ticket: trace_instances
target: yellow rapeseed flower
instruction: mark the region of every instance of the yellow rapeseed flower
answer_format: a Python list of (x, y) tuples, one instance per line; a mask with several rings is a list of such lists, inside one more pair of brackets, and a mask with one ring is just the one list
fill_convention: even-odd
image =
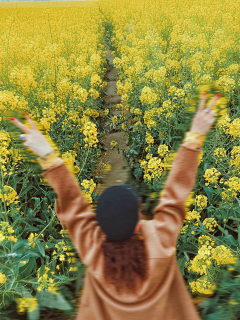
[(6, 279), (6, 275), (2, 273), (0, 273), (0, 283), (4, 283)]

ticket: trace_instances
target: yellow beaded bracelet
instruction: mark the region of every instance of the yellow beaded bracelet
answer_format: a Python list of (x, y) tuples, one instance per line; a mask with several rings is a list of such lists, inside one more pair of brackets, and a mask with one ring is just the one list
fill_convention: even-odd
[(184, 138), (183, 142), (191, 140), (193, 142), (194, 142), (198, 143), (200, 147), (202, 147), (204, 143), (205, 139), (206, 136), (203, 134), (198, 133), (194, 132), (187, 132), (185, 135), (185, 140)]
[(51, 152), (42, 157), (37, 158), (38, 161), (41, 167), (44, 171), (50, 168), (50, 167), (54, 167), (59, 165), (60, 164), (65, 162), (59, 157), (57, 155), (54, 150)]

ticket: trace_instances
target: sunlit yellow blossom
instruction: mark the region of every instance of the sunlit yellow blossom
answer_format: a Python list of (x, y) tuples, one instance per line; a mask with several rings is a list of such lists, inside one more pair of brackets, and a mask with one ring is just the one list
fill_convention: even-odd
[(48, 287), (48, 291), (54, 294), (60, 294), (60, 292), (56, 289), (58, 289), (57, 286), (53, 285)]
[(230, 164), (233, 168), (232, 167), (233, 172), (239, 173), (240, 163), (240, 146), (234, 146), (231, 152), (231, 159), (229, 163), (230, 163)]
[(34, 311), (37, 307), (37, 301), (39, 301), (35, 298), (17, 298), (17, 312), (20, 314), (24, 313), (27, 309), (30, 312)]
[(114, 146), (116, 146), (118, 143), (115, 141), (111, 141), (111, 145)]
[(236, 177), (231, 177), (229, 180), (224, 183), (224, 184), (228, 186), (228, 188), (227, 190), (224, 186), (222, 194), (223, 199), (226, 199), (230, 201), (234, 198), (236, 197), (238, 191), (239, 193), (240, 189), (240, 178)]
[(28, 239), (29, 245), (31, 245), (33, 249), (36, 245), (36, 242), (32, 243), (35, 239), (37, 236), (36, 232), (34, 237), (34, 235), (35, 234), (31, 233)]
[(148, 144), (150, 144), (154, 143), (154, 140), (150, 133), (146, 132), (146, 138), (145, 139)]
[(210, 236), (206, 235), (201, 235), (200, 237), (199, 235), (198, 242), (202, 245), (207, 245), (207, 246), (211, 244), (212, 245), (216, 244), (214, 243), (216, 242), (212, 240)]
[(225, 160), (227, 156), (226, 154), (226, 150), (223, 148), (217, 148), (216, 150), (215, 148), (214, 155), (216, 158), (216, 164), (224, 160), (224, 158)]
[(215, 168), (209, 168), (211, 169), (206, 169), (204, 176), (204, 177), (207, 182), (205, 184), (207, 187), (210, 183), (212, 184), (216, 184), (218, 180), (218, 177), (222, 174)]
[(99, 75), (97, 74), (92, 74), (91, 79), (91, 86), (94, 87), (94, 88), (99, 86), (102, 82), (102, 81)]
[(163, 156), (169, 152), (169, 149), (167, 145), (160, 145), (158, 148), (158, 154), (161, 156)]
[(225, 247), (224, 245), (220, 245), (215, 248), (212, 249), (212, 258), (216, 260), (217, 264), (217, 265), (226, 264), (234, 264), (238, 259), (237, 257), (233, 256), (229, 248)]
[(79, 269), (76, 267), (70, 267), (69, 271), (77, 271)]
[(190, 262), (188, 269), (194, 272), (200, 273), (200, 275), (207, 274), (207, 270), (208, 268), (212, 263), (211, 258), (212, 260), (211, 253), (211, 248), (206, 245), (202, 245), (202, 246), (203, 247), (199, 248), (198, 253)]
[(190, 211), (188, 211), (186, 216), (186, 220), (191, 221), (191, 220), (195, 220), (195, 218), (198, 222), (199, 221), (201, 216), (200, 217), (200, 213), (194, 210)]
[(225, 133), (228, 133), (229, 131), (230, 124), (231, 120), (228, 114), (225, 115), (218, 121), (217, 126), (222, 129)]
[(0, 283), (4, 283), (6, 278), (6, 275), (2, 273), (0, 273)]
[(5, 237), (2, 231), (0, 231), (0, 242), (4, 240), (5, 238)]
[(116, 116), (115, 115), (112, 119), (112, 122), (115, 123), (118, 121), (118, 117)]
[(157, 100), (157, 94), (153, 92), (151, 88), (146, 86), (142, 89), (142, 91), (140, 97), (140, 99), (142, 103), (146, 103), (151, 105), (152, 104)]
[(17, 192), (10, 186), (5, 185), (3, 188), (3, 189), (2, 193), (0, 189), (0, 198), (3, 202), (4, 200), (9, 203), (13, 203), (16, 200), (17, 196)]
[(12, 228), (8, 228), (8, 233), (14, 233), (14, 229), (11, 227)]
[(197, 292), (203, 294), (212, 295), (217, 286), (211, 282), (209, 281), (208, 281), (207, 277), (204, 277), (204, 279), (197, 279), (197, 281), (193, 281), (189, 282), (189, 284), (192, 290), (192, 292)]
[(184, 204), (185, 204), (186, 209), (188, 209), (191, 205), (192, 204), (194, 203), (194, 198), (193, 200), (194, 194), (194, 192), (190, 192)]
[(232, 123), (230, 124), (229, 128), (228, 133), (234, 137), (235, 138), (240, 137), (240, 129), (239, 131), (240, 125), (240, 118), (236, 118), (238, 119), (234, 119)]
[(98, 143), (97, 134), (98, 134), (97, 129), (95, 124), (89, 121), (90, 122), (85, 123), (83, 130), (83, 133), (85, 136), (84, 140), (87, 146), (88, 144), (91, 147), (96, 147), (97, 141)]
[(93, 180), (93, 179), (90, 180), (84, 179), (81, 184), (87, 191), (88, 189), (91, 195), (96, 187), (96, 184)]
[(10, 241), (12, 241), (16, 243), (18, 239), (17, 240), (16, 236), (6, 236), (6, 238)]
[(197, 197), (196, 195), (196, 199), (195, 201), (197, 206), (201, 209), (207, 206), (207, 197), (203, 195), (198, 195)]
[(204, 226), (205, 224), (206, 228), (213, 232), (214, 230), (213, 228), (217, 226), (218, 225), (216, 220), (214, 219), (216, 218), (206, 218), (205, 220), (204, 218), (203, 224)]

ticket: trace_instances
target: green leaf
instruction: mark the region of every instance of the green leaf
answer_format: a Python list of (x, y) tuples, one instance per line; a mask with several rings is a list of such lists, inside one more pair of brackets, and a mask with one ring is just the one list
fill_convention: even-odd
[(34, 207), (37, 208), (40, 204), (40, 198), (36, 197), (34, 197), (30, 200), (34, 199), (35, 200), (35, 204)]
[(22, 277), (20, 278), (24, 278), (30, 275), (34, 268), (35, 268), (36, 264), (36, 259), (34, 258), (30, 258), (28, 263), (19, 269), (19, 275)]
[(13, 246), (13, 251), (15, 251), (20, 247), (24, 247), (28, 246), (28, 240), (26, 239), (22, 240), (18, 240)]
[(228, 245), (237, 246), (237, 242), (232, 235), (229, 234), (225, 236), (224, 239)]
[(191, 260), (190, 259), (188, 255), (184, 250), (183, 252), (185, 256), (187, 261)]
[(31, 231), (39, 231), (39, 228), (32, 226), (28, 227), (24, 229), (25, 232), (29, 231), (33, 232)]
[(20, 198), (24, 196), (23, 195), (27, 193), (31, 188), (35, 188), (33, 185), (32, 181), (24, 190), (20, 195)]
[(30, 208), (29, 207), (27, 213), (29, 217), (32, 217), (33, 215), (34, 210)]
[(178, 265), (183, 276), (184, 275), (185, 275), (184, 269), (186, 268), (185, 264), (186, 260), (185, 256), (180, 256), (182, 257), (179, 257), (177, 261), (178, 263)]
[(239, 207), (240, 205), (240, 200), (236, 197)]
[(238, 228), (238, 242), (240, 248), (240, 225)]
[(79, 278), (78, 276), (76, 283), (75, 294), (77, 295), (80, 289), (82, 288), (84, 280), (84, 277), (80, 276)]
[(29, 320), (38, 320), (40, 315), (40, 312), (39, 303), (37, 303), (36, 309), (31, 312), (28, 311), (27, 314)]
[(208, 167), (210, 165), (207, 163), (205, 163), (204, 166), (204, 170), (205, 172)]
[(224, 233), (224, 229), (219, 225), (218, 224), (218, 229)]
[(139, 155), (138, 154), (140, 153), (138, 152), (133, 149), (132, 148), (129, 152), (129, 154)]
[(39, 270), (39, 277), (42, 277), (44, 275), (45, 271), (45, 266), (46, 265), (42, 264)]
[(21, 260), (26, 260), (30, 258), (35, 258), (35, 259), (41, 256), (37, 253), (33, 251), (29, 250), (27, 250), (25, 255), (21, 257)]
[(202, 308), (205, 308), (209, 306), (209, 304), (208, 299), (204, 299), (201, 303), (197, 304)]
[(54, 294), (48, 291), (49, 290), (45, 290), (41, 292), (39, 292), (37, 293), (37, 297), (39, 301), (39, 304), (42, 306), (55, 309), (64, 310), (71, 310), (72, 308), (71, 306), (65, 298), (60, 294)]
[(45, 252), (44, 245), (38, 240), (36, 240), (36, 243), (40, 252), (43, 257), (45, 257)]
[(205, 191), (210, 202), (211, 202), (214, 191), (211, 187), (203, 186), (204, 191)]
[[(16, 220), (15, 219), (12, 225), (12, 228), (16, 227), (15, 226), (22, 217), (20, 214)], [(19, 242), (19, 241), (18, 240), (18, 242)]]
[(142, 175), (142, 168), (137, 168), (134, 170), (134, 174), (137, 179)]

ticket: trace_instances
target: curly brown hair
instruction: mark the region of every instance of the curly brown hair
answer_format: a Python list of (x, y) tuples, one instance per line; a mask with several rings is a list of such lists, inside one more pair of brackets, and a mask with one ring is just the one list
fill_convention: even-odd
[(102, 246), (104, 257), (104, 276), (107, 283), (114, 284), (118, 293), (123, 290), (133, 292), (136, 287), (136, 275), (139, 275), (142, 280), (146, 279), (148, 274), (147, 265), (147, 256), (145, 247), (144, 240), (139, 238), (138, 234), (133, 234), (129, 239), (125, 241), (117, 242), (110, 240), (107, 236)]

